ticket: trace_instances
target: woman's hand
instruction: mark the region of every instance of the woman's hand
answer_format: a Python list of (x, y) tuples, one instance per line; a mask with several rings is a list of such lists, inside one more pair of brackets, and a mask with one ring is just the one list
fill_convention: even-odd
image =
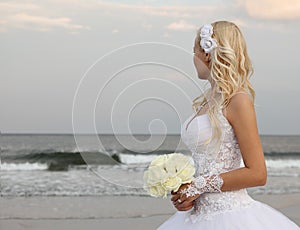
[(201, 196), (199, 195), (192, 196), (187, 198), (185, 194), (181, 194), (180, 191), (181, 190), (186, 188), (189, 184), (189, 183), (186, 184), (182, 184), (178, 190), (177, 192), (171, 192), (172, 196), (171, 200), (176, 209), (180, 211), (186, 211), (190, 209), (194, 206), (194, 200)]

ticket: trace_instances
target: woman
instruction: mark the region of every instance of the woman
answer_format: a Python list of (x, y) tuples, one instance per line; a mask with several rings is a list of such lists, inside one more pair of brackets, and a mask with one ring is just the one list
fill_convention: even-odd
[[(199, 78), (207, 80), (211, 85), (210, 89), (194, 100), (193, 106), (194, 110), (199, 107), (195, 114), (183, 123), (181, 133), (182, 139), (191, 151), (196, 167), (195, 179), (191, 183), (182, 185), (177, 192), (172, 192), (172, 202), (178, 211), (157, 228), (160, 230), (194, 230), (198, 229), (231, 230), (239, 229), (263, 230), (286, 229), (293, 230), (300, 229), (297, 225), (281, 213), (269, 206), (253, 199), (248, 194), (246, 188), (266, 185), (267, 173), (262, 146), (259, 137), (254, 106), (255, 93), (249, 81), (252, 71), (252, 65), (247, 53), (246, 44), (240, 29), (233, 23), (225, 21), (219, 21), (205, 25), (198, 30), (194, 46), (194, 62)], [(244, 167), (240, 166), (243, 159)]]

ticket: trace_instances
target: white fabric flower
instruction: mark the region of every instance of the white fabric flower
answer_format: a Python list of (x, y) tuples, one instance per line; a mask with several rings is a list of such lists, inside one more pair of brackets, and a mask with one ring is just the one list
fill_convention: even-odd
[(205, 53), (210, 53), (213, 49), (217, 47), (217, 43), (216, 43), (215, 39), (211, 38), (212, 37), (208, 37), (206, 38), (202, 38), (200, 42), (200, 44), (202, 48), (203, 50), (204, 48)]
[(210, 37), (213, 33), (213, 28), (211, 24), (207, 24), (205, 25), (201, 28), (200, 35), (201, 38)]
[(204, 53), (208, 53), (212, 52), (213, 49), (217, 47), (217, 43), (215, 39), (213, 37), (212, 39), (213, 32), (213, 28), (211, 24), (207, 24), (203, 26), (200, 31), (200, 44), (201, 48), (206, 52)]

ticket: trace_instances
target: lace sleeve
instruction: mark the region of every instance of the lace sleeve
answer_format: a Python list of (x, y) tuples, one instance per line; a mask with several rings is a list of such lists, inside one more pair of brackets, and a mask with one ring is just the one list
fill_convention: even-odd
[(188, 187), (180, 191), (181, 194), (185, 194), (187, 197), (194, 196), (198, 194), (201, 194), (207, 192), (211, 192), (209, 193), (216, 192), (222, 192), (221, 189), (222, 186), (224, 182), (220, 175), (218, 174), (207, 177), (200, 176), (196, 177), (188, 186)]

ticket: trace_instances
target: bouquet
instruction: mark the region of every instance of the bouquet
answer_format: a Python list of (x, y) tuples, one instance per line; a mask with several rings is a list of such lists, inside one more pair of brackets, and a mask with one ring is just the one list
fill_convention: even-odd
[(168, 193), (172, 191), (177, 192), (179, 188), (182, 184), (189, 183), (194, 179), (195, 168), (191, 163), (188, 157), (180, 153), (173, 153), (161, 155), (155, 158), (150, 164), (148, 168), (144, 173), (144, 178), (143, 176), (144, 184), (144, 189), (152, 196), (157, 197), (161, 197), (166, 198)]

